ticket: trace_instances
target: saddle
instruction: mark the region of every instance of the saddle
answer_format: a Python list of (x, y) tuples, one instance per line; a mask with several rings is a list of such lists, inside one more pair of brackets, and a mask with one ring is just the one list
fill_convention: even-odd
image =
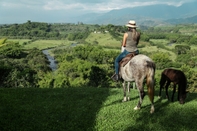
[(138, 55), (134, 52), (131, 53), (127, 54), (129, 55), (125, 55), (127, 56), (123, 58), (119, 63), (119, 67), (123, 67), (136, 55)]

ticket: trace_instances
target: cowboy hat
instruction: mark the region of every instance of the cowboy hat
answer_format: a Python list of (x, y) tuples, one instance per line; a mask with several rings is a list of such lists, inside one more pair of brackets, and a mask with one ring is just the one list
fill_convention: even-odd
[(126, 24), (127, 27), (136, 28), (137, 28), (136, 23), (134, 20), (131, 20), (127, 23), (129, 24)]

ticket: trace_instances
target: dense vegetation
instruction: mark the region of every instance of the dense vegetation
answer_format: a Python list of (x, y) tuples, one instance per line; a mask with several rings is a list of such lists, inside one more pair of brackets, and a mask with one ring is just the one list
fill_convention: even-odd
[[(29, 21), (23, 24), (1, 25), (0, 30), (0, 102), (0, 130), (27, 130), (31, 131), (38, 130), (42, 131), (49, 130), (71, 131), (76, 130), (94, 130), (98, 131), (115, 130), (122, 130), (126, 131), (133, 130), (150, 130), (154, 131), (177, 130), (181, 131), (190, 130), (195, 130), (196, 122), (196, 102), (197, 74), (196, 76), (197, 60), (196, 41), (197, 25), (180, 25), (169, 27), (141, 27), (137, 30), (141, 32), (141, 39), (139, 45), (140, 53), (146, 54), (154, 60), (156, 64), (156, 73), (155, 77), (156, 81), (155, 90), (155, 114), (149, 114), (150, 104), (148, 97), (145, 96), (140, 112), (132, 110), (136, 106), (138, 99), (138, 90), (131, 90), (131, 101), (124, 103), (121, 102), (122, 96), (122, 89), (113, 87), (121, 87), (121, 84), (113, 82), (110, 78), (114, 71), (114, 60), (120, 51), (120, 43), (122, 36), (126, 29), (124, 26), (106, 25), (86, 25), (82, 23), (74, 24), (53, 24), (34, 22)], [(188, 80), (188, 93), (185, 105), (180, 105), (177, 101), (173, 103), (166, 100), (157, 98), (159, 86), (160, 72), (165, 68), (169, 67), (181, 69), (186, 75)], [(54, 71), (49, 67), (49, 61), (41, 50), (50, 48), (50, 53), (56, 60), (58, 65), (58, 69)], [(162, 93), (163, 98), (166, 95)], [(178, 97), (176, 92), (175, 97)]]
[[(86, 86), (95, 87), (115, 87), (114, 83), (110, 80), (110, 76), (114, 73), (114, 60), (119, 52), (119, 46), (103, 46), (98, 42), (100, 38), (96, 39), (92, 42), (86, 40), (92, 32), (97, 33), (109, 33), (115, 41), (121, 41), (122, 35), (126, 29), (124, 26), (106, 25), (86, 25), (82, 23), (74, 24), (51, 24), (27, 21), (27, 23), (22, 24), (2, 25), (0, 29), (1, 33), (0, 46), (0, 55), (1, 59), (0, 70), (2, 75), (0, 85), (2, 87), (30, 87), (49, 88), (72, 87)], [(155, 61), (157, 70), (162, 70), (165, 68), (172, 67), (184, 70), (187, 76), (190, 88), (194, 91), (197, 85), (195, 81), (196, 78), (195, 71), (197, 64), (196, 50), (191, 47), (196, 45), (197, 41), (195, 34), (197, 25), (186, 25), (190, 30), (185, 29), (185, 25), (176, 25), (178, 26), (166, 27), (146, 27), (144, 26), (137, 30), (141, 32), (141, 41), (149, 44), (140, 44), (139, 47), (141, 51), (141, 53), (148, 55)], [(33, 44), (31, 43), (42, 39), (63, 39), (66, 41), (72, 41), (77, 44), (68, 46), (63, 45), (59, 48), (55, 48), (52, 52), (58, 63), (58, 68), (54, 74), (48, 65), (50, 63), (40, 49), (34, 48), (26, 49), (25, 47)], [(29, 41), (21, 43), (10, 41), (7, 40), (12, 38), (28, 38)], [(147, 46), (155, 47), (160, 50), (166, 50), (169, 52), (141, 50), (147, 48)], [(162, 39), (168, 41), (165, 43), (158, 43), (153, 40)], [(172, 53), (176, 55), (175, 59), (170, 58)], [(169, 48), (169, 44), (174, 47)], [(159, 77), (155, 78), (159, 81)]]

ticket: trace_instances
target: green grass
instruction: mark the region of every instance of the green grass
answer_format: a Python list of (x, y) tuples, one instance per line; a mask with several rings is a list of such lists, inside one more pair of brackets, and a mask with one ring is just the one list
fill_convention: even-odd
[[(50, 89), (25, 88), (17, 89), (11, 88), (13, 89), (0, 89), (0, 130), (3, 131), (53, 131), (129, 131), (133, 130), (142, 131), (166, 131), (170, 130), (185, 131), (192, 131), (196, 130), (197, 114), (196, 93), (189, 93), (185, 105), (180, 105), (177, 101), (173, 102), (169, 102), (165, 99), (158, 99), (156, 91), (155, 98), (155, 113), (151, 114), (149, 113), (150, 109), (150, 102), (146, 95), (144, 99), (141, 110), (136, 111), (132, 109), (136, 106), (139, 98), (137, 90), (131, 90), (131, 101), (122, 103), (123, 95), (122, 88), (72, 88)], [(165, 96), (163, 91), (162, 94)]]
[[(167, 49), (158, 48), (155, 46), (149, 46), (151, 45), (147, 42), (140, 41), (139, 43), (139, 47), (141, 45), (146, 45), (143, 47), (138, 49), (141, 51), (153, 52), (156, 51), (167, 53), (169, 54), (171, 60), (173, 61), (175, 60), (177, 55), (173, 52), (170, 50), (174, 49), (177, 44), (169, 45), (168, 46), (169, 40), (161, 39), (150, 39), (150, 41), (154, 42), (156, 44), (164, 44)], [(121, 44), (121, 41), (117, 41), (116, 39), (112, 38), (112, 36), (108, 33), (102, 34), (104, 33), (91, 33), (86, 40), (87, 42), (92, 43), (95, 41), (97, 41), (99, 45), (107, 47), (115, 47), (120, 48)], [(197, 46), (191, 46), (191, 49), (197, 49)], [(119, 51), (116, 49), (111, 49), (109, 50), (114, 50)]]
[(61, 46), (67, 46), (73, 43), (71, 42), (73, 41), (61, 40), (37, 40), (33, 42), (24, 46), (25, 49), (31, 49), (35, 47), (41, 50), (43, 49), (56, 47)]
[(106, 34), (102, 33), (91, 33), (88, 37), (87, 39), (86, 37), (86, 41), (89, 43), (94, 43), (92, 42), (97, 41), (98, 43), (98, 45), (112, 47), (120, 47), (121, 44), (120, 41), (118, 41), (112, 37), (109, 33), (104, 33)]
[[(76, 42), (65, 40), (37, 40), (35, 41), (25, 45), (24, 46), (23, 48), (25, 49), (29, 49), (36, 48), (41, 49), (39, 50), (50, 48), (61, 46), (68, 46)], [(20, 45), (23, 45), (24, 42), (32, 41), (29, 39), (8, 39), (7, 41), (19, 42)]]
[(32, 40), (28, 39), (8, 39), (7, 42), (11, 41), (14, 42), (18, 42), (21, 46), (24, 42), (28, 42)]

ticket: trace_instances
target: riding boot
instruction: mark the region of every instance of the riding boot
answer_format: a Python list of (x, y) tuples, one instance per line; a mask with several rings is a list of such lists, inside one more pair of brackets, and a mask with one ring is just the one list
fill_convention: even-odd
[(118, 74), (114, 74), (111, 78), (113, 79), (111, 80), (118, 81), (119, 79), (119, 75)]

